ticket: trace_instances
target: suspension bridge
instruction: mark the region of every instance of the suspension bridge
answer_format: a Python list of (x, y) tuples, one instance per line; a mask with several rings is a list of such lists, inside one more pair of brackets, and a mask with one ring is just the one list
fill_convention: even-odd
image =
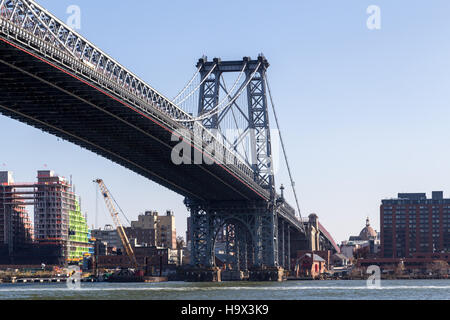
[[(205, 57), (199, 59), (195, 74), (174, 99), (166, 97), (32, 0), (0, 0), (0, 113), (71, 142), (115, 162), (185, 197), (185, 203), (190, 213), (191, 263), (193, 267), (208, 269), (215, 265), (215, 243), (219, 234), (225, 234), (229, 264), (240, 270), (276, 268), (292, 269), (291, 258), (298, 250), (338, 250), (331, 236), (314, 217), (302, 218), (285, 148), (279, 128), (277, 115), (267, 76), (269, 64), (264, 56), (233, 61), (209, 60)], [(296, 204), (293, 208), (276, 189), (273, 161), (273, 142), (274, 138), (279, 139), (290, 177)], [(271, 110), (279, 131), (270, 131), (269, 120)]]

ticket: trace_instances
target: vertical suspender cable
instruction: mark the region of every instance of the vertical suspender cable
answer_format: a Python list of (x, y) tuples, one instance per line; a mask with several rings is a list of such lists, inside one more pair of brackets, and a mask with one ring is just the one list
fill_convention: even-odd
[(99, 189), (98, 184), (95, 184), (96, 194), (96, 201), (95, 218), (95, 229), (98, 229), (98, 199)]
[[(275, 107), (273, 98), (271, 92), (271, 91), (267, 77), (265, 73), (264, 77), (266, 85), (268, 90), (272, 108), (277, 127), (281, 144), (285, 160), (289, 175), (290, 179), (291, 185), (295, 199), (298, 213), (300, 220), (301, 218), (301, 213), (298, 198), (295, 187), (295, 182), (294, 182), (289, 163), (285, 146), (282, 136), (278, 118)], [(303, 222), (301, 225), (302, 225), (303, 228)]]

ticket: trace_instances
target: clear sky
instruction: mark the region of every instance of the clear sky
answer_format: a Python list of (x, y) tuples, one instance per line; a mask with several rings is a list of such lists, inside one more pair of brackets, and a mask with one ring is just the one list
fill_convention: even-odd
[[(195, 71), (195, 62), (203, 55), (225, 59), (240, 59), (244, 56), (254, 57), (263, 52), (271, 64), (269, 76), (299, 195), (302, 214), (316, 213), (338, 242), (360, 232), (368, 216), (374, 228), (379, 230), (379, 207), (381, 199), (395, 197), (398, 192), (428, 192), (441, 189), (450, 198), (449, 142), (450, 132), (450, 2), (446, 0), (415, 1), (405, 0), (354, 0), (236, 1), (190, 1), (40, 0), (41, 4), (65, 21), (67, 6), (74, 4), (81, 8), (81, 33), (165, 95), (173, 98)], [(38, 169), (52, 169), (66, 177), (72, 175), (77, 193), (81, 195), (83, 211), (87, 211), (90, 225), (95, 223), (96, 202), (95, 189), (92, 179), (102, 177), (128, 217), (133, 219), (146, 209), (175, 211), (178, 234), (184, 236), (187, 213), (181, 197), (121, 167), (90, 152), (0, 115), (0, 170), (13, 170), (17, 181), (34, 181)], [(365, 11), (369, 5), (378, 5), (381, 9), (381, 30), (369, 30), (365, 24), (369, 16)], [(98, 221), (100, 226), (110, 222), (104, 203), (99, 199)], [(284, 169), (276, 178), (277, 184), (290, 184)]]

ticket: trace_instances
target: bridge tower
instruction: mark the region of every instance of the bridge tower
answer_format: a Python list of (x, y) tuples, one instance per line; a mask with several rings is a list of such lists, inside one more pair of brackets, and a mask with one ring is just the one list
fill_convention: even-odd
[[(175, 98), (169, 100), (105, 52), (72, 29), (33, 0), (0, 0), (0, 92), (0, 113), (68, 141), (108, 159), (187, 198), (185, 202), (191, 214), (191, 263), (195, 266), (211, 267), (215, 265), (214, 253), (218, 238), (225, 239), (226, 262), (235, 270), (258, 270), (292, 267), (291, 255), (308, 246), (307, 232), (314, 236), (316, 247), (329, 242), (337, 249), (330, 236), (320, 223), (305, 231), (305, 221), (300, 219), (300, 209), (281, 134), (279, 136), (296, 202), (297, 213), (276, 191), (272, 160), (272, 142), (269, 127), (268, 101), (273, 108), (275, 121), (280, 129), (266, 74), (269, 64), (262, 55), (255, 60), (245, 58), (239, 61), (228, 61), (200, 59), (194, 76)], [(239, 136), (230, 138), (222, 131), (228, 129), (235, 111), (238, 118)], [(239, 72), (239, 76), (229, 91), (223, 79)], [(213, 164), (197, 163), (197, 154), (215, 160)], [(174, 161), (174, 156), (181, 156), (183, 161)], [(199, 86), (196, 80), (199, 73), (202, 78)], [(185, 163), (193, 154), (194, 162)], [(213, 159), (218, 154), (226, 160)]]
[[(275, 190), (269, 117), (267, 90), (265, 76), (269, 63), (261, 54), (256, 61), (246, 57), (239, 61), (222, 61), (217, 58), (210, 62), (205, 57), (199, 60), (197, 66), (203, 80), (199, 92), (198, 116), (212, 114), (202, 120), (202, 125), (211, 131), (220, 130), (225, 111), (217, 110), (221, 99), (220, 92), (229, 93), (222, 81), (224, 73), (235, 73), (244, 72), (245, 80), (238, 91), (246, 90), (246, 106), (238, 106), (230, 96), (230, 100), (245, 116), (247, 121), (245, 130), (241, 135), (248, 135), (250, 142), (250, 164), (254, 173), (254, 180), (271, 195), (269, 201), (243, 201), (217, 202), (213, 201), (205, 202), (186, 199), (185, 203), (190, 211), (191, 265), (199, 267), (211, 267), (215, 266), (214, 255), (216, 241), (219, 233), (225, 231), (226, 241), (226, 255), (230, 261), (226, 261), (234, 270), (247, 271), (251, 269), (274, 268), (279, 266), (279, 247), (284, 251), (285, 246), (279, 246), (278, 241), (277, 195)], [(288, 260), (283, 256), (283, 264)]]

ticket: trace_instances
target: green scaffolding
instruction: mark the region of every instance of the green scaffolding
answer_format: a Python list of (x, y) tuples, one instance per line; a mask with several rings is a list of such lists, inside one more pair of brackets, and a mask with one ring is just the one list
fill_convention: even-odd
[(75, 202), (75, 210), (69, 210), (69, 247), (68, 262), (73, 263), (82, 264), (84, 258), (89, 252), (89, 234), (88, 225), (85, 217), (82, 215), (79, 203), (76, 199)]

